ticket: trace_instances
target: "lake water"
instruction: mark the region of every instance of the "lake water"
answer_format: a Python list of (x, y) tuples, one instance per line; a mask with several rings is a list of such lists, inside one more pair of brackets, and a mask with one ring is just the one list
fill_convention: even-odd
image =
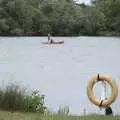
[[(66, 105), (70, 107), (70, 112), (73, 114), (83, 114), (83, 109), (85, 108), (87, 113), (98, 113), (103, 114), (104, 112), (90, 102), (86, 94), (86, 87), (88, 82), (92, 76), (98, 73), (111, 75), (116, 81), (120, 88), (120, 55), (119, 57), (120, 51), (120, 38), (114, 37), (53, 37), (53, 40), (64, 40), (65, 43), (60, 45), (44, 45), (40, 42), (47, 41), (47, 37), (0, 37), (0, 75), (1, 87), (9, 82), (13, 82), (15, 81), (18, 83), (26, 86), (30, 89), (40, 89), (41, 93), (46, 95), (45, 101), (47, 106), (53, 111), (57, 111), (60, 105)], [(113, 110), (115, 114), (120, 114), (119, 107), (120, 109), (120, 96), (118, 95), (117, 99), (112, 105)], [(98, 94), (101, 91), (99, 90)]]

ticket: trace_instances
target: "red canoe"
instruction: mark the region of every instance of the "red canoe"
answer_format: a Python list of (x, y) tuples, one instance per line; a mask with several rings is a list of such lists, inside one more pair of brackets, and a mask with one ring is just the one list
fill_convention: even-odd
[(55, 41), (51, 42), (42, 42), (42, 44), (63, 44), (65, 42), (63, 41)]

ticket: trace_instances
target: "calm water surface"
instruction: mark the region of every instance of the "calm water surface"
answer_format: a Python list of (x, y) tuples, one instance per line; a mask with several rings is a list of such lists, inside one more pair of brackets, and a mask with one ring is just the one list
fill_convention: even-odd
[[(46, 104), (52, 111), (57, 111), (60, 105), (68, 105), (72, 114), (83, 114), (83, 109), (86, 108), (86, 113), (99, 113), (103, 114), (104, 110), (101, 110), (90, 102), (87, 97), (86, 92), (86, 87), (89, 80), (92, 76), (98, 73), (102, 73), (111, 75), (116, 81), (120, 88), (120, 38), (114, 37), (54, 37), (53, 40), (64, 40), (65, 43), (60, 45), (44, 45), (40, 42), (46, 41), (48, 37), (0, 37), (0, 75), (1, 87), (9, 82), (14, 81), (20, 84), (24, 85), (31, 89), (40, 89), (41, 93), (46, 95)], [(112, 104), (113, 110), (115, 114), (120, 114), (119, 107), (120, 109), (120, 96), (118, 96), (117, 100)], [(100, 90), (97, 90), (97, 93), (100, 94)]]

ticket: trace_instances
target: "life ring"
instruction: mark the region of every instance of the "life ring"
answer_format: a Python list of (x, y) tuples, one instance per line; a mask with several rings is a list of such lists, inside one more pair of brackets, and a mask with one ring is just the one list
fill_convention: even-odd
[[(89, 82), (87, 88), (87, 93), (88, 97), (92, 103), (93, 103), (98, 106), (102, 107), (106, 107), (113, 103), (116, 99), (118, 92), (118, 88), (115, 81), (113, 80), (112, 79), (109, 75), (100, 74), (99, 76), (99, 74), (94, 76), (93, 76), (91, 80)], [(101, 81), (102, 81), (105, 80), (109, 85), (110, 83), (111, 89), (112, 87), (111, 92), (111, 96), (109, 98), (102, 100), (97, 99), (95, 95), (94, 96), (93, 88), (96, 82)]]

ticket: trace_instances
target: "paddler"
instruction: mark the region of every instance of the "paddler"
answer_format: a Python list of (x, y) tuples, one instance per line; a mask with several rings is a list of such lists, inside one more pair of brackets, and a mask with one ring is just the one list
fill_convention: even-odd
[(48, 43), (50, 40), (50, 31), (48, 34)]

